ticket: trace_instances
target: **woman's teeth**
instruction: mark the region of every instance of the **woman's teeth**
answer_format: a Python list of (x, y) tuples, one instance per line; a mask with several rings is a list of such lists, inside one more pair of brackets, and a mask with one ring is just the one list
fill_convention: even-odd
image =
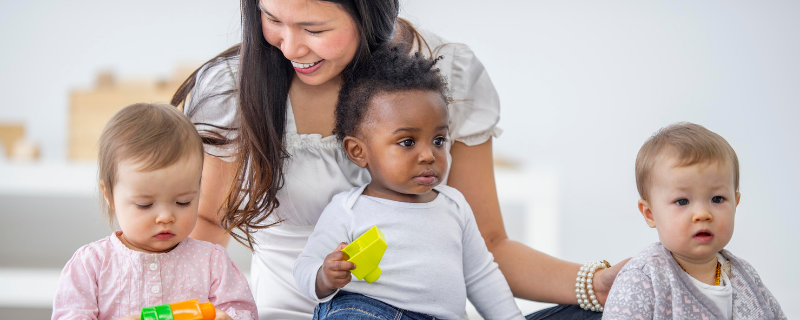
[(321, 60), (316, 62), (308, 64), (301, 63), (297, 63), (293, 61), (291, 61), (291, 64), (294, 66), (292, 67), (303, 69), (309, 68), (321, 62)]

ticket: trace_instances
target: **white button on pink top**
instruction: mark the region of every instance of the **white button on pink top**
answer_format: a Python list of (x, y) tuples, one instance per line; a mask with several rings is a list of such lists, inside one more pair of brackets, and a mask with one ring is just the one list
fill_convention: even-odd
[(155, 263), (151, 263), (150, 266), (150, 270), (155, 271), (157, 268), (157, 264)]
[(159, 292), (159, 288), (158, 286), (155, 286), (151, 287), (151, 292), (153, 293), (157, 293)]

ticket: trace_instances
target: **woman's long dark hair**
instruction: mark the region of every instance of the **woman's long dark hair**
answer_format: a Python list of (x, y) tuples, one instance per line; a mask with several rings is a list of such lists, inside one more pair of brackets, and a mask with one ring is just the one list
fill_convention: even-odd
[[(224, 214), (220, 225), (238, 241), (252, 250), (253, 242), (252, 232), (273, 225), (263, 223), (279, 205), (276, 192), (283, 186), (285, 161), (289, 156), (283, 141), (286, 126), (287, 98), (294, 72), (290, 62), (279, 49), (269, 44), (263, 36), (259, 0), (242, 0), (242, 42), (221, 53), (205, 64), (221, 63), (238, 55), (239, 59), (237, 92), (221, 92), (216, 94), (236, 94), (238, 98), (238, 128), (223, 128), (238, 131), (237, 137), (232, 141), (217, 134), (200, 132), (205, 144), (216, 145), (234, 144), (236, 152), (237, 175), (229, 187), (223, 208)], [(320, 0), (337, 4), (350, 15), (358, 27), (360, 35), (360, 42), (354, 57), (342, 73), (345, 77), (374, 52), (395, 43), (405, 43), (410, 50), (415, 43), (418, 51), (428, 46), (426, 42), (408, 21), (398, 18), (399, 0)], [(176, 106), (183, 105), (195, 85), (195, 78), (202, 67), (185, 80), (170, 102)], [(395, 39), (395, 25), (400, 29), (400, 37)], [(231, 232), (237, 228), (241, 233)], [(195, 106), (203, 101), (194, 101)]]

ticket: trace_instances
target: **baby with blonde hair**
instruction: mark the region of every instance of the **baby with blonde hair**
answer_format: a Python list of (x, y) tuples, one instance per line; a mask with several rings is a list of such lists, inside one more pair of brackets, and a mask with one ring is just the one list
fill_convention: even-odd
[(688, 123), (676, 123), (660, 130), (647, 140), (640, 150), (636, 162), (636, 180), (640, 198), (638, 207), (649, 227), (657, 229), (660, 242), (651, 245), (627, 263), (618, 275), (610, 292), (605, 307), (603, 319), (786, 319), (779, 304), (766, 287), (752, 266), (724, 249), (732, 237), (736, 210), (740, 199), (739, 186), (739, 165), (736, 153), (724, 138), (699, 125)]
[(98, 162), (100, 190), (109, 220), (116, 220), (120, 228), (109, 236), (80, 248), (63, 269), (53, 307), (52, 319), (138, 319), (141, 308), (194, 299), (212, 303), (216, 308), (216, 319), (255, 319), (257, 315), (255, 303), (244, 275), (230, 259), (223, 247), (188, 237), (197, 222), (198, 203), (201, 195), (200, 184), (204, 153), (201, 139), (190, 120), (174, 107), (160, 104), (135, 104), (124, 108), (114, 115), (102, 132)]

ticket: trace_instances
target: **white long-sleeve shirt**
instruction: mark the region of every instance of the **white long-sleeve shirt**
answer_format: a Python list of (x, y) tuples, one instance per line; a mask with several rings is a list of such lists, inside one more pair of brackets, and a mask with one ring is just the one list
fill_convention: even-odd
[(334, 251), (340, 241), (349, 243), (374, 226), (378, 227), (384, 234), (388, 247), (380, 263), (382, 274), (376, 282), (370, 283), (354, 278), (342, 290), (358, 293), (404, 309), (446, 319), (464, 319), (467, 297), (485, 319), (524, 319), (516, 305), (509, 287), (480, 234), (471, 209), (462, 194), (453, 188), (441, 185), (435, 188), (439, 195), (429, 203), (406, 203), (363, 195), (364, 186), (336, 195), (322, 213), (306, 246), (294, 264), (293, 273), (299, 289), (308, 298), (320, 302), (329, 301), (335, 294), (319, 299), (315, 292), (316, 274), (326, 256)]

